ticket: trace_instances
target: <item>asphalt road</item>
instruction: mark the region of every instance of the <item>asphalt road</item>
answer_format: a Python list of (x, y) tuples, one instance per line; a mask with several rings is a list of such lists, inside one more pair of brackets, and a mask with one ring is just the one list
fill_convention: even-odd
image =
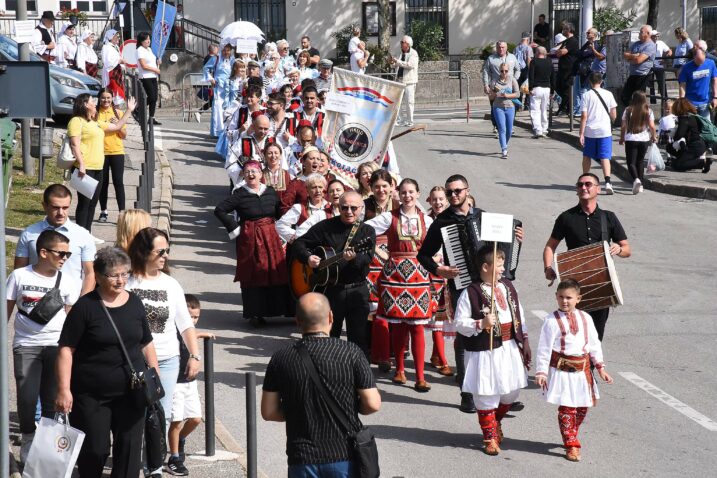
[[(553, 476), (562, 472), (580, 476), (707, 476), (717, 467), (717, 385), (714, 319), (715, 259), (712, 220), (717, 215), (717, 203), (646, 192), (632, 197), (629, 186), (614, 178), (615, 196), (600, 196), (600, 206), (617, 213), (633, 246), (633, 257), (616, 261), (626, 305), (612, 311), (603, 343), (607, 366), (615, 379), (613, 386), (601, 385), (602, 400), (589, 413), (579, 435), (583, 442), (583, 461), (577, 465), (563, 460), (555, 407), (546, 403), (533, 383), (520, 395), (527, 408), (505, 419), (503, 453), (491, 458), (480, 452), (482, 440), (476, 417), (457, 411), (458, 390), (451, 378), (440, 377), (428, 368), (427, 379), (434, 387), (428, 394), (418, 394), (409, 387), (391, 384), (389, 375), (376, 374), (383, 401), (382, 411), (364, 419), (377, 433), (383, 477), (485, 476)], [(259, 389), (270, 354), (297, 336), (291, 320), (277, 320), (261, 330), (252, 329), (242, 318), (240, 288), (233, 283), (235, 248), (212, 214), (214, 206), (228, 193), (228, 180), (206, 134), (207, 124), (163, 121), (164, 146), (175, 172), (172, 257), (173, 274), (188, 292), (198, 294), (204, 306), (200, 327), (218, 334), (215, 352), (217, 417), (242, 446), (246, 447), (245, 372), (256, 372)], [(510, 159), (502, 160), (488, 121), (456, 121), (430, 122), (427, 134), (415, 133), (395, 141), (402, 174), (417, 179), (425, 193), (455, 171), (467, 175), (480, 208), (514, 215), (525, 223), (526, 235), (516, 282), (535, 350), (541, 322), (537, 315), (555, 308), (553, 292), (542, 277), (542, 250), (557, 215), (577, 202), (573, 185), (580, 170), (580, 153), (554, 140), (532, 140), (526, 131), (517, 129), (510, 145)], [(286, 476), (284, 425), (258, 421), (258, 458), (260, 470), (270, 477)], [(413, 380), (411, 360), (407, 362), (409, 386)], [(452, 363), (452, 346), (446, 346)]]

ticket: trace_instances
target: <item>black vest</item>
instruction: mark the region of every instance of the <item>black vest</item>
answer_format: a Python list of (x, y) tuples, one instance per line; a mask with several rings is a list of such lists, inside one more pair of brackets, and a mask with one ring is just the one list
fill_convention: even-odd
[(41, 37), (42, 41), (45, 45), (49, 45), (50, 43), (54, 41), (54, 40), (48, 29), (42, 27), (38, 25), (36, 28), (37, 29), (41, 32)]
[[(515, 339), (522, 347), (523, 341), (523, 334), (521, 325), (522, 319), (519, 306), (517, 291), (508, 279), (503, 278), (498, 281), (505, 286), (508, 293), (506, 298), (511, 315), (513, 319), (512, 322), (511, 337)], [(483, 291), (480, 282), (474, 282), (467, 289), (471, 303), (471, 317), (476, 320), (481, 320), (484, 316), (484, 309), (490, 309), (490, 296)], [(473, 352), (485, 351), (490, 350), (490, 333), (486, 330), (482, 330), (479, 334), (469, 337), (462, 337), (466, 350)], [(502, 346), (502, 340), (499, 323), (493, 327), (494, 334), (493, 341), (493, 350)]]

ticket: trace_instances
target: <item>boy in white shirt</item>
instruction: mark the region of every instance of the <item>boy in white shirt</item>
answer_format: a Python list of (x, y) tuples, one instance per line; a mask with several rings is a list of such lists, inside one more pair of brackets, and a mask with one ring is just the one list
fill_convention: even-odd
[[(6, 295), (8, 318), (17, 304), (18, 310), (15, 317), (15, 334), (13, 340), (14, 373), (17, 387), (17, 401), (20, 429), (22, 435), (21, 461), (25, 463), (35, 432), (35, 414), (38, 395), (41, 400), (43, 417), (54, 417), (55, 409), (54, 404), (57, 388), (55, 373), (55, 362), (57, 355), (57, 345), (67, 312), (79, 297), (80, 289), (70, 276), (62, 275), (60, 271), (65, 262), (73, 254), (69, 250), (69, 239), (62, 234), (53, 230), (46, 230), (41, 233), (36, 241), (37, 263), (14, 270), (8, 278)], [(58, 304), (59, 308), (51, 317), (37, 317), (33, 312), (45, 295), (55, 288), (59, 289), (61, 300), (64, 306)]]

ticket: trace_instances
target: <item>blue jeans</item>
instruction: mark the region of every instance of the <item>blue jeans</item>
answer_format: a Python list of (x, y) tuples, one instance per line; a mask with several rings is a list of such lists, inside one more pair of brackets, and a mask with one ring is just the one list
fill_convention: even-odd
[(501, 150), (507, 150), (508, 142), (512, 134), (513, 124), (515, 113), (515, 107), (510, 107), (506, 108), (493, 106), (493, 115), (495, 119), (498, 131)]
[(307, 464), (289, 465), (288, 470), (288, 478), (351, 478), (355, 476), (356, 470), (351, 461), (341, 461), (332, 463), (318, 464)]
[(175, 356), (170, 358), (159, 361), (159, 368), (160, 380), (165, 392), (164, 397), (159, 401), (165, 413), (166, 429), (168, 431), (171, 416), (173, 393), (179, 374), (179, 356)]
[(574, 105), (573, 114), (576, 115), (581, 115), (582, 99), (584, 94), (588, 91), (590, 86), (588, 80), (581, 84), (580, 76), (576, 75), (574, 79), (573, 96), (573, 107)]
[(707, 104), (698, 105), (694, 105), (697, 111), (697, 114), (708, 120), (711, 120), (711, 112), (709, 107), (711, 103), (705, 103)]

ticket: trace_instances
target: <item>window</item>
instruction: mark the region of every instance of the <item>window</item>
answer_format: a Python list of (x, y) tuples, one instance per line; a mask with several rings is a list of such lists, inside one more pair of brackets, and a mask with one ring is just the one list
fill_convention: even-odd
[[(562, 22), (568, 22), (572, 23), (575, 30), (575, 36), (579, 38), (580, 26), (580, 14), (581, 2), (576, 0), (554, 0), (553, 4), (552, 27), (553, 36), (562, 31), (561, 26)], [(551, 45), (553, 40), (551, 37), (550, 41)]]
[(441, 26), (444, 34), (442, 48), (448, 50), (448, 0), (405, 0), (405, 31), (410, 34), (412, 21), (422, 21), (429, 24), (436, 24)]
[[(364, 2), (362, 5), (362, 31), (368, 36), (378, 36), (379, 32), (379, 6), (377, 2)], [(391, 32), (391, 37), (396, 35), (396, 2), (390, 2), (389, 25)]]
[(717, 7), (706, 7), (701, 9), (701, 38), (707, 42), (709, 49), (713, 49), (717, 43)]
[[(0, 10), (3, 10), (7, 12), (15, 12), (17, 7), (17, 0), (0, 0)], [(27, 0), (27, 12), (37, 12), (37, 0)]]
[(107, 13), (108, 3), (107, 1), (87, 0), (61, 0), (59, 3), (60, 10), (67, 9), (74, 9), (76, 8), (81, 11), (89, 13)]
[(286, 0), (235, 0), (235, 18), (255, 23), (264, 32), (267, 41), (276, 41), (286, 37)]

